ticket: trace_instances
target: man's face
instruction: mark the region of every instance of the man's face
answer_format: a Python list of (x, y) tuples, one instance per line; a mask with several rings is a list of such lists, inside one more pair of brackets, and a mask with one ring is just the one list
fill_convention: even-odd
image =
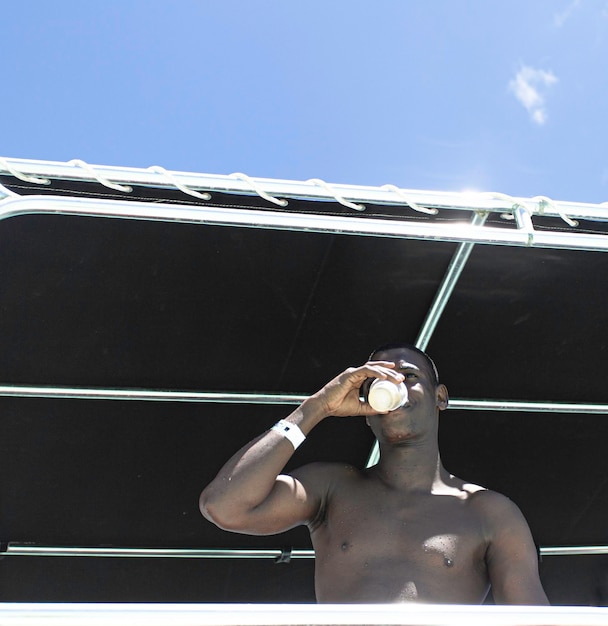
[(447, 391), (444, 386), (436, 383), (433, 369), (423, 355), (407, 349), (401, 348), (376, 352), (371, 359), (395, 362), (395, 370), (401, 373), (404, 377), (404, 384), (408, 393), (408, 400), (404, 406), (389, 413), (372, 417), (368, 421), (378, 438), (380, 433), (376, 433), (377, 427), (383, 431), (392, 432), (395, 437), (403, 439), (420, 434), (436, 427), (438, 410), (442, 410), (447, 404)]

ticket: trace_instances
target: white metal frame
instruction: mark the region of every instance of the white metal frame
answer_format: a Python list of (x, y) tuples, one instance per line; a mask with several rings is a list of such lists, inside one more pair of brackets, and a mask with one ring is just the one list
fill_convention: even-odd
[[(501, 193), (451, 192), (400, 189), (392, 185), (376, 187), (338, 184), (320, 185), (318, 179), (307, 181), (297, 181), (259, 178), (253, 179), (240, 174), (218, 175), (184, 172), (168, 172), (169, 177), (160, 172), (156, 166), (146, 169), (94, 165), (84, 170), (73, 162), (67, 163), (7, 158), (0, 157), (0, 172), (11, 173), (9, 168), (28, 176), (28, 182), (33, 182), (32, 177), (39, 179), (42, 187), (52, 179), (94, 181), (91, 171), (96, 172), (98, 181), (114, 181), (124, 186), (139, 185), (162, 188), (171, 188), (176, 180), (184, 187), (199, 191), (237, 193), (246, 194), (262, 190), (271, 197), (286, 198), (298, 198), (333, 201), (339, 198), (346, 199), (352, 203), (396, 205), (413, 205), (433, 209), (509, 211), (516, 205), (524, 206), (534, 214), (560, 218), (585, 219), (608, 222), (608, 203), (595, 204), (552, 200), (543, 196), (531, 198), (513, 197)], [(124, 194), (127, 198), (129, 192), (125, 190)]]
[[(284, 230), (332, 234), (418, 239), (449, 242), (577, 250), (608, 251), (608, 235), (573, 231), (561, 232), (535, 230), (530, 220), (522, 220), (522, 226), (515, 228), (504, 228), (476, 225), (472, 223), (446, 223), (415, 221), (401, 221), (376, 217), (366, 218), (337, 215), (290, 213), (286, 211), (223, 208), (122, 200), (112, 200), (35, 195), (21, 196), (7, 194), (0, 202), (0, 220), (23, 215), (41, 215), (48, 214), (74, 216), (115, 218)], [(504, 206), (494, 211), (502, 213), (509, 212), (530, 217), (526, 208)], [(577, 211), (578, 218), (589, 219), (593, 211)], [(608, 216), (596, 217), (593, 221), (605, 221)], [(474, 212), (494, 209), (473, 209)], [(534, 215), (542, 215), (538, 210)]]
[(53, 604), (7, 603), (0, 606), (0, 623), (4, 626), (66, 626), (88, 624), (107, 626), (287, 626), (378, 626), (382, 625), (423, 626), (525, 626), (605, 626), (608, 621), (608, 609), (595, 607), (475, 606), (407, 604), (326, 604), (322, 605), (298, 604), (92, 604)]

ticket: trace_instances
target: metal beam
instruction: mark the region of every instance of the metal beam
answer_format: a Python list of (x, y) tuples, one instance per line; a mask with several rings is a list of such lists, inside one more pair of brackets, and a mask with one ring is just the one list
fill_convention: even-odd
[[(11, 385), (0, 385), (0, 397), (62, 399), (90, 400), (137, 401), (211, 403), (290, 405), (298, 405), (309, 396), (305, 394), (272, 394), (240, 392), (220, 392), (162, 391), (139, 389), (112, 389)], [(608, 414), (608, 404), (551, 402), (545, 401), (490, 400), (451, 399), (447, 409), (463, 410), (532, 413), (570, 413), (604, 415)]]
[(224, 549), (141, 548), (119, 547), (85, 547), (47, 546), (28, 544), (9, 543), (4, 550), (0, 550), (1, 556), (56, 557), (91, 557), (114, 558), (161, 558), (194, 559), (224, 559), (228, 558), (241, 559), (272, 559), (285, 561), (291, 559), (310, 559), (315, 557), (314, 550), (290, 550), (269, 548), (265, 549)]
[[(138, 389), (108, 389), (7, 385), (0, 385), (0, 397), (33, 398), (89, 400), (138, 401), (247, 404), (298, 405), (309, 396), (305, 394), (273, 394), (238, 392), (234, 393), (224, 392), (207, 392), (161, 391)], [(464, 410), (535, 413), (577, 413), (603, 415), (608, 414), (608, 404), (571, 403), (539, 401), (487, 400), (450, 399), (449, 409)]]
[[(142, 548), (120, 547), (96, 547), (43, 546), (45, 545), (15, 543), (9, 542), (0, 552), (0, 556), (39, 557), (90, 557), (113, 558), (145, 558), (212, 559), (230, 558), (241, 559), (273, 559), (285, 562), (291, 559), (315, 559), (314, 550), (310, 549), (261, 548), (253, 549), (187, 548)], [(580, 545), (578, 546), (560, 546), (540, 547), (540, 556), (608, 555), (608, 545)]]
[(419, 222), (388, 219), (295, 213), (247, 209), (232, 209), (200, 206), (194, 207), (175, 204), (46, 196), (13, 196), (0, 200), (0, 220), (23, 215), (56, 215), (115, 218), (151, 221), (156, 221), (311, 232), (319, 233), (429, 240), (443, 242), (466, 242), (497, 245), (595, 251), (608, 251), (608, 234), (591, 234), (575, 231), (564, 232), (519, 230), (514, 228), (475, 226), (468, 223)]
[(560, 218), (564, 215), (577, 219), (608, 220), (608, 205), (598, 204), (555, 201), (540, 196), (532, 198), (512, 197), (505, 194), (490, 192), (448, 192), (401, 189), (391, 185), (375, 187), (332, 183), (321, 186), (316, 180), (300, 181), (259, 178), (252, 179), (241, 174), (219, 175), (175, 171), (167, 172), (157, 166), (143, 169), (100, 165), (91, 165), (84, 168), (82, 161), (58, 162), (0, 157), (0, 171), (11, 175), (11, 170), (23, 173), (28, 179), (35, 178), (74, 181), (113, 181), (126, 186), (135, 185), (163, 188), (175, 188), (175, 181), (188, 188), (213, 192), (248, 194), (257, 193), (253, 185), (273, 196), (328, 201), (341, 197), (354, 202), (387, 205), (402, 205), (407, 204), (440, 209), (504, 211), (510, 211), (514, 205), (522, 206), (536, 214)]
[[(474, 243), (468, 242), (459, 244), (452, 258), (426, 317), (415, 343), (418, 348), (425, 351), (432, 335), (441, 317), (472, 251)], [(368, 459), (366, 467), (370, 467), (378, 463), (380, 456), (379, 444), (376, 440), (373, 446)], [(476, 227), (483, 226), (488, 216), (488, 212), (479, 212), (474, 215), (471, 226)]]
[(250, 604), (212, 603), (204, 604), (150, 603), (1, 603), (0, 608), (0, 623), (4, 626), (77, 626), (92, 624), (101, 626), (277, 626), (484, 626), (605, 626), (608, 622), (608, 608), (584, 606), (497, 606), (493, 605), (471, 606), (465, 605), (405, 603), (386, 604)]
[[(425, 351), (432, 335), (435, 330), (440, 318), (443, 313), (474, 247), (474, 243), (470, 242), (466, 242), (459, 245), (453, 256), (440, 286), (417, 338), (414, 344), (420, 349)], [(487, 212), (476, 213), (472, 221), (472, 227), (480, 227), (484, 225), (488, 216)]]
[(244, 392), (205, 392), (139, 389), (110, 389), (13, 385), (0, 385), (0, 397), (63, 399), (90, 400), (141, 401), (166, 402), (219, 403), (242, 404), (266, 404), (275, 405), (279, 404), (294, 405), (300, 404), (306, 399), (307, 395), (250, 393)]

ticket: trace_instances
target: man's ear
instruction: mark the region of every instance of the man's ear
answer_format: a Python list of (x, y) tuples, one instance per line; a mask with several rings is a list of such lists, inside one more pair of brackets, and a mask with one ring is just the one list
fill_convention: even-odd
[(441, 412), (448, 407), (449, 400), (449, 396), (447, 388), (444, 384), (439, 384), (436, 389), (437, 406)]

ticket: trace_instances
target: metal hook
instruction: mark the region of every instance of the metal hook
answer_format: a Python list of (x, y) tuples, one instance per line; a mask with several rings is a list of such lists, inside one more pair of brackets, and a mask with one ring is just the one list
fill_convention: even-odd
[(287, 564), (291, 562), (292, 554), (292, 550), (291, 546), (286, 548), (281, 548), (281, 554), (274, 559), (274, 563), (279, 564)]
[(335, 192), (335, 191), (329, 184), (324, 181), (320, 179), (309, 179), (307, 182), (314, 184), (321, 187), (327, 191), (337, 202), (349, 208), (353, 209), (357, 211), (362, 211), (366, 209), (365, 205), (353, 203), (345, 199), (341, 196)]
[(174, 175), (161, 166), (152, 166), (146, 169), (152, 172), (160, 174), (166, 177), (170, 183), (184, 193), (203, 200), (210, 200), (212, 195), (206, 192), (201, 192), (191, 189), (180, 183)]
[(133, 190), (131, 186), (114, 183), (101, 176), (94, 168), (85, 162), (79, 159), (73, 159), (66, 164), (73, 165), (84, 169), (101, 184), (109, 188), (119, 191), (129, 193)]
[(434, 215), (438, 214), (438, 210), (424, 207), (421, 207), (409, 199), (407, 195), (400, 189), (394, 185), (390, 184), (386, 184), (381, 187), (381, 189), (386, 189), (392, 191), (402, 198), (406, 203), (409, 207), (418, 212)]
[(545, 196), (536, 196), (532, 198), (533, 201), (537, 201), (539, 205), (539, 213), (543, 214), (545, 206), (549, 206), (559, 215), (562, 220), (572, 227), (576, 227), (579, 225), (579, 221), (574, 220), (563, 213), (551, 199)]
[(0, 157), (0, 166), (7, 170), (10, 174), (19, 179), (25, 182), (33, 183), (37, 184), (48, 185), (51, 183), (50, 179), (27, 175), (22, 173), (18, 171), (14, 168), (2, 157)]
[(257, 194), (268, 201), (278, 205), (279, 206), (284, 207), (288, 205), (288, 200), (276, 198), (271, 196), (261, 189), (254, 180), (245, 174), (241, 173), (231, 173), (230, 177), (245, 181), (250, 185)]

